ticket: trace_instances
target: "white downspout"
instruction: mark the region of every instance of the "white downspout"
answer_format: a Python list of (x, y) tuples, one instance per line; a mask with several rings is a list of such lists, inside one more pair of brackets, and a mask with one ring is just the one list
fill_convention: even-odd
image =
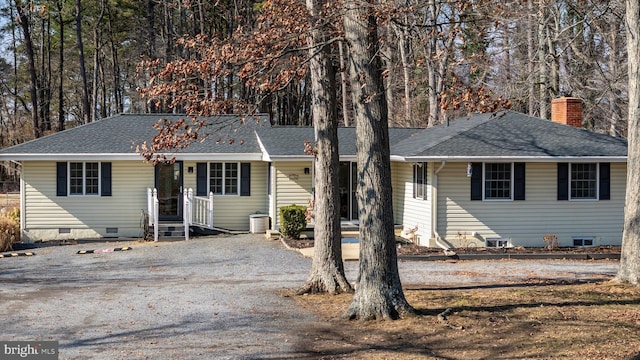
[(441, 238), (437, 230), (437, 223), (438, 219), (437, 215), (438, 205), (438, 173), (443, 169), (446, 164), (446, 160), (442, 160), (440, 167), (435, 171), (434, 176), (433, 182), (432, 211), (431, 210), (432, 218), (432, 229), (436, 245), (443, 249), (446, 255), (456, 255), (449, 248), (449, 247), (440, 242)]
[(277, 220), (278, 213), (277, 202), (277, 183), (278, 185), (277, 176), (277, 170), (272, 161), (269, 171), (271, 172), (270, 179), (271, 183), (270, 203), (269, 211), (271, 219), (271, 229), (269, 230), (274, 230), (279, 229), (279, 224)]
[(25, 243), (32, 243), (32, 240), (27, 241), (26, 236), (26, 189), (25, 182), (23, 178), (23, 174), (24, 173), (20, 172), (20, 195), (19, 199), (20, 203), (20, 240)]
[[(20, 241), (27, 243), (34, 243), (31, 239), (27, 240), (26, 237), (26, 184), (23, 178), (23, 174), (22, 169), (15, 169), (20, 174), (19, 187), (19, 199), (20, 221), (19, 225), (20, 229)], [(8, 160), (21, 168), (22, 168), (22, 163), (14, 160)]]

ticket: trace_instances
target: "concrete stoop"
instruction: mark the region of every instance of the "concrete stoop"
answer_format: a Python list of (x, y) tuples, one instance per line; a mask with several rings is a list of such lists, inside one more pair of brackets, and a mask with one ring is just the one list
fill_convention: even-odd
[(171, 241), (184, 240), (185, 236), (184, 225), (181, 223), (160, 223), (158, 227), (158, 241)]
[(276, 240), (280, 239), (281, 235), (279, 231), (275, 230), (266, 230), (265, 236), (267, 240)]

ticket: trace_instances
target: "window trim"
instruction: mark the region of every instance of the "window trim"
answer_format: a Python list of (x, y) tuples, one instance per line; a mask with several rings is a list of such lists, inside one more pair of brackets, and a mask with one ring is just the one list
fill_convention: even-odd
[[(490, 202), (503, 202), (514, 201), (514, 162), (482, 162), (482, 200)], [(510, 164), (510, 177), (509, 182), (510, 190), (510, 198), (486, 198), (486, 176), (487, 172), (486, 165), (488, 164)]]
[[(428, 200), (428, 194), (427, 187), (428, 183), (427, 179), (428, 169), (428, 162), (422, 162), (420, 163), (414, 163), (412, 169), (413, 167), (413, 198), (420, 200)], [(418, 174), (422, 173), (422, 182), (418, 184)], [(418, 190), (421, 186), (421, 195), (418, 194)]]
[[(569, 163), (568, 174), (568, 187), (567, 189), (568, 201), (585, 202), (600, 201), (600, 163), (596, 162), (589, 162), (583, 163), (579, 162), (577, 163)], [(574, 198), (572, 195), (572, 181), (573, 165), (583, 165), (588, 164), (595, 166), (595, 197), (591, 198), (581, 198), (583, 197)]]
[[(241, 162), (228, 162), (224, 161), (220, 162), (213, 161), (211, 162), (207, 162), (207, 193), (212, 192), (214, 196), (226, 196), (230, 197), (235, 196), (241, 196), (241, 182), (242, 178), (241, 169)], [(222, 184), (221, 188), (222, 192), (213, 192), (211, 189), (211, 164), (222, 164), (222, 179), (221, 177)], [(236, 193), (227, 193), (227, 181), (226, 177), (227, 173), (227, 164), (236, 164)]]
[[(66, 178), (67, 196), (74, 197), (97, 197), (102, 196), (102, 162), (88, 161), (67, 161)], [(82, 164), (82, 193), (73, 193), (71, 190), (71, 164)], [(97, 188), (97, 192), (93, 193), (87, 194), (87, 163), (93, 164), (97, 164), (97, 181), (98, 179)]]

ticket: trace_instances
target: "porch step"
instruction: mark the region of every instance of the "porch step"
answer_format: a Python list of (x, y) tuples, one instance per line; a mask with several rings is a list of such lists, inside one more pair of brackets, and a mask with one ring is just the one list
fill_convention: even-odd
[(159, 240), (169, 240), (184, 239), (185, 237), (184, 225), (180, 223), (160, 223), (158, 227), (158, 234)]
[(359, 230), (342, 230), (341, 233), (343, 238), (358, 238), (359, 236)]

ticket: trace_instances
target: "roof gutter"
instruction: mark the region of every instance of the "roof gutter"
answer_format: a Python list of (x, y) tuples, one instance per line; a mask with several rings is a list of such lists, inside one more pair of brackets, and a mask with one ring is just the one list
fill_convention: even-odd
[(515, 156), (481, 156), (476, 157), (464, 156), (407, 156), (409, 157), (394, 156), (391, 160), (410, 162), (432, 162), (436, 161), (485, 162), (545, 162), (549, 163), (564, 162), (571, 162), (575, 163), (582, 162), (627, 162), (627, 156), (559, 156), (555, 157), (547, 156), (523, 156), (519, 157)]
[[(103, 153), (99, 154), (83, 153), (52, 153), (48, 154), (0, 154), (0, 161), (4, 160), (11, 161), (119, 161), (117, 160), (128, 161), (135, 160), (143, 162), (144, 158), (140, 154), (134, 153), (129, 154), (125, 153)], [(174, 157), (178, 160), (191, 161), (215, 161), (219, 160), (234, 161), (262, 161), (262, 154), (258, 153), (233, 154), (229, 153), (208, 154), (192, 153), (158, 153), (158, 155), (164, 155), (168, 158)]]

